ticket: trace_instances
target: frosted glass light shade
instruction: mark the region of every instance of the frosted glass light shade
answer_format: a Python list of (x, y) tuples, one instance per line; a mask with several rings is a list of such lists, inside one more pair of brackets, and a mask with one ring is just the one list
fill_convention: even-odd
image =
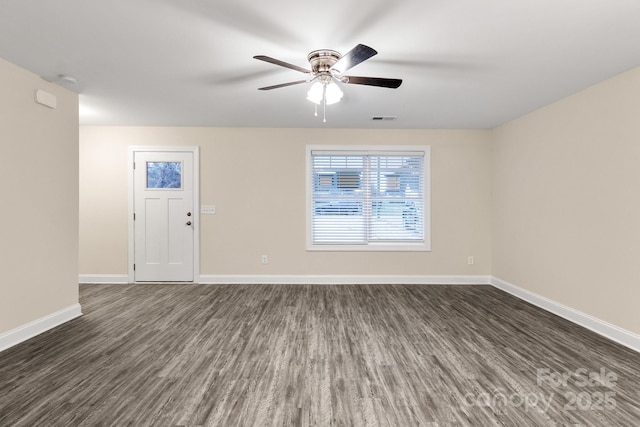
[(307, 99), (312, 102), (316, 104), (321, 104), (323, 98), (324, 92), (324, 86), (322, 82), (316, 81), (312, 85), (307, 94)]
[(339, 87), (335, 82), (331, 81), (326, 86), (326, 90), (325, 94), (326, 100), (326, 104), (329, 105), (339, 102), (343, 96), (343, 94)]

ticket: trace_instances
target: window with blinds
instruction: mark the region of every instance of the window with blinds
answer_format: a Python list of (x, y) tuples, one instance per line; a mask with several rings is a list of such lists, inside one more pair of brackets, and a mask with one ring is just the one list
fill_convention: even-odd
[(308, 175), (308, 248), (312, 250), (428, 250), (427, 211), (426, 200), (429, 157), (429, 147), (410, 147), (403, 149), (381, 149), (377, 147), (361, 150), (344, 150), (308, 147), (307, 171)]

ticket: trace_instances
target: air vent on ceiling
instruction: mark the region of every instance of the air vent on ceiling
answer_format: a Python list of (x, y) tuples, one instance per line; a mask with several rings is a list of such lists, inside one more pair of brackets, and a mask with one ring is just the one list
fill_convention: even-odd
[(392, 121), (397, 119), (397, 116), (373, 116), (372, 119), (374, 121)]

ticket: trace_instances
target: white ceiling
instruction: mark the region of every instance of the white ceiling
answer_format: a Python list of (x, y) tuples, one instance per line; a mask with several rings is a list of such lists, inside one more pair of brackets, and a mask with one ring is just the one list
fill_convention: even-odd
[[(273, 0), (0, 0), (0, 56), (49, 80), (66, 73), (77, 78), (77, 84), (60, 83), (81, 94), (81, 124), (98, 125), (385, 128), (492, 128), (640, 64), (640, 0), (337, 0), (313, 1)], [(305, 78), (304, 74), (252, 59), (258, 53), (308, 68), (306, 57), (309, 51), (328, 47), (344, 54), (360, 42), (378, 50), (379, 54), (350, 70), (347, 74), (404, 79), (402, 86), (397, 90), (357, 85), (343, 85), (344, 97), (341, 103), (327, 107), (327, 124), (313, 116), (313, 104), (306, 100), (307, 84), (260, 92), (256, 88)], [(396, 121), (371, 121), (372, 116), (399, 116)]]

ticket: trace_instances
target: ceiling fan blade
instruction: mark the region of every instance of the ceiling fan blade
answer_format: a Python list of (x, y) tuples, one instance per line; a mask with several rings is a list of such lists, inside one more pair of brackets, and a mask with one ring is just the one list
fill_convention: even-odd
[(373, 77), (349, 76), (341, 76), (339, 79), (344, 83), (351, 84), (355, 84), (375, 86), (390, 88), (398, 88), (402, 83), (402, 79), (383, 78)]
[(295, 70), (304, 73), (311, 73), (311, 71), (293, 64), (288, 63), (271, 57), (263, 55), (257, 55), (252, 58), (263, 61), (277, 65)]
[(299, 84), (306, 83), (310, 80), (299, 80), (301, 81), (297, 81), (279, 84), (260, 88), (257, 90), (270, 90)]
[(331, 68), (341, 73), (346, 71), (353, 67), (377, 54), (377, 51), (370, 47), (362, 44), (359, 44), (347, 53), (340, 58)]

